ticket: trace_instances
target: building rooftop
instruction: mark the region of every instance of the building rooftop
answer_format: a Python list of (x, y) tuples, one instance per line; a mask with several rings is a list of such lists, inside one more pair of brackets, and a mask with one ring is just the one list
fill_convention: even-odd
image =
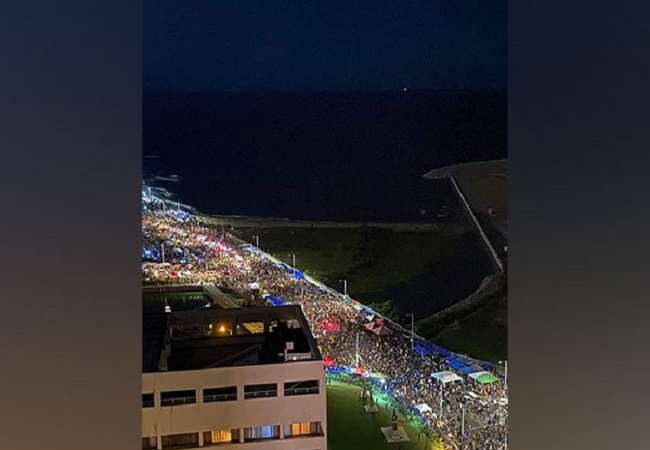
[(209, 304), (212, 308), (238, 308), (247, 306), (248, 301), (233, 291), (224, 287), (218, 287), (215, 285), (206, 285), (202, 286), (143, 286), (143, 313), (165, 312), (165, 307), (168, 306), (173, 311), (195, 310)]
[(143, 372), (153, 372), (193, 370), (222, 367), (286, 363), (294, 361), (318, 360), (322, 358), (300, 306), (296, 305), (270, 306), (224, 309), (203, 308), (187, 311), (145, 313), (143, 319)]

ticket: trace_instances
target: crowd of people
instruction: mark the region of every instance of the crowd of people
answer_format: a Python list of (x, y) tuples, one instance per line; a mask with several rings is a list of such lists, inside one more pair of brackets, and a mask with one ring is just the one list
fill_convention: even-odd
[[(413, 411), (415, 405), (428, 404), (431, 409), (419, 415), (448, 446), (462, 450), (469, 449), (494, 450), (507, 448), (507, 423), (506, 388), (502, 381), (489, 385), (481, 385), (465, 375), (460, 381), (444, 384), (432, 377), (433, 373), (453, 370), (444, 357), (435, 354), (425, 355), (413, 350), (410, 333), (365, 308), (360, 308), (348, 297), (296, 274), (295, 270), (277, 262), (251, 245), (247, 245), (222, 229), (206, 225), (199, 217), (166, 206), (165, 202), (149, 195), (143, 195), (143, 281), (150, 285), (179, 284), (215, 284), (243, 294), (256, 290), (281, 298), (284, 302), (301, 305), (324, 358), (330, 366), (354, 368), (357, 372), (382, 373), (382, 387), (398, 402)], [(388, 329), (376, 334), (366, 326), (373, 321)]]

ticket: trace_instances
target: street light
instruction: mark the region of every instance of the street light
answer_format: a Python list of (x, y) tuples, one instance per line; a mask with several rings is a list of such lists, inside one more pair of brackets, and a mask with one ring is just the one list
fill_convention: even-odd
[(461, 402), (461, 439), (465, 440), (464, 439), (464, 435), (465, 435), (464, 431), (465, 419), (465, 406), (464, 402)]
[(355, 365), (357, 369), (359, 366), (359, 340), (360, 336), (359, 332), (356, 333), (355, 350)]
[(507, 360), (503, 360), (505, 361), (498, 361), (499, 364), (503, 364), (504, 366), (504, 386), (507, 391), (508, 375), (508, 364)]
[(255, 240), (256, 244), (256, 248), (259, 249), (259, 237), (258, 235), (254, 235), (253, 237)]
[(343, 284), (343, 290), (344, 296), (348, 297), (347, 296), (347, 280), (345, 279), (343, 279), (338, 281), (341, 281)]
[(414, 349), (414, 314), (412, 313), (407, 313), (406, 315), (411, 317), (411, 351), (415, 350)]
[(295, 261), (296, 255), (294, 253), (290, 253), (289, 256), (291, 256), (292, 260), (292, 269), (293, 267), (295, 271)]

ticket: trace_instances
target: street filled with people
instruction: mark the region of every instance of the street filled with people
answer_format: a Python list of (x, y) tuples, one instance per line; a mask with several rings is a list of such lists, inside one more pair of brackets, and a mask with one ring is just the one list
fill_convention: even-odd
[[(153, 195), (150, 188), (143, 189), (143, 281), (145, 285), (216, 285), (238, 293), (243, 296), (259, 295), (263, 298), (270, 296), (288, 304), (298, 304), (302, 307), (324, 359), (326, 370), (336, 373), (345, 372), (361, 377), (366, 376), (409, 412), (417, 414), (448, 448), (492, 450), (507, 448), (507, 388), (503, 374), (497, 373), (496, 381), (482, 384), (450, 364), (449, 352), (435, 352), (436, 347), (350, 298), (322, 284), (237, 238), (222, 227), (211, 226), (199, 216), (182, 210)], [(447, 371), (456, 374), (454, 381), (445, 382), (431, 375)], [(477, 366), (477, 360), (465, 363)], [(434, 351), (422, 351), (423, 347)]]

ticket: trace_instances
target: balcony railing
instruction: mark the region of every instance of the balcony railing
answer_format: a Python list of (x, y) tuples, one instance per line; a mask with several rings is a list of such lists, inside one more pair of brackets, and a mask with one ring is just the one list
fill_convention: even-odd
[(204, 402), (217, 402), (232, 401), (237, 400), (237, 394), (235, 393), (229, 393), (225, 394), (204, 394)]
[(284, 395), (286, 396), (307, 395), (313, 394), (317, 394), (319, 393), (319, 389), (318, 385), (313, 387), (307, 387), (289, 388), (285, 389), (285, 391)]
[(170, 406), (188, 404), (195, 404), (196, 402), (196, 398), (194, 397), (173, 397), (175, 398), (162, 399), (161, 402), (161, 406)]
[(272, 397), (277, 397), (277, 390), (262, 390), (264, 391), (259, 391), (245, 392), (244, 396), (246, 400), (247, 399), (259, 398)]

